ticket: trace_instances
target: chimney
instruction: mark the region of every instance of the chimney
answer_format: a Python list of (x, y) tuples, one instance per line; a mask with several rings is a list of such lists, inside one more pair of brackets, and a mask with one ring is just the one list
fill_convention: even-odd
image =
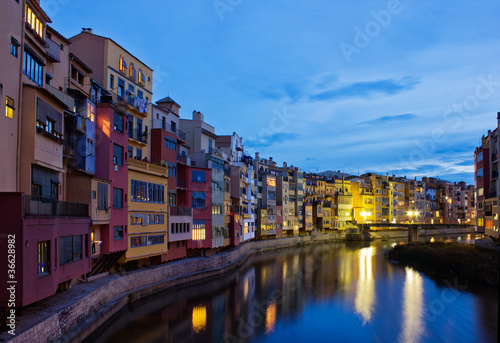
[(255, 155), (255, 160), (258, 161), (259, 161), (259, 152), (256, 152)]
[(273, 159), (272, 156), (271, 158), (270, 156), (269, 159), (272, 163)]
[(204, 121), (204, 117), (202, 113), (198, 111), (194, 110), (192, 116), (193, 120), (195, 121), (199, 121), (203, 122)]
[(287, 163), (285, 162), (283, 162), (283, 168), (287, 168)]

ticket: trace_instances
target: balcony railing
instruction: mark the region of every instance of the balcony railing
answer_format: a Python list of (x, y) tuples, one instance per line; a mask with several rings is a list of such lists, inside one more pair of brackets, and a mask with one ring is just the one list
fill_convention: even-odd
[(147, 144), (148, 140), (148, 133), (146, 130), (142, 131), (144, 130), (133, 129), (133, 133), (131, 135), (129, 131), (129, 138), (131, 138), (143, 143)]
[(187, 188), (187, 182), (188, 181), (184, 180), (177, 178), (177, 188)]
[(192, 208), (188, 207), (182, 207), (170, 206), (169, 209), (169, 214), (172, 216), (192, 216)]
[(114, 102), (118, 104), (125, 104), (143, 114), (148, 115), (151, 104), (152, 103), (142, 98), (140, 98), (136, 95), (128, 91), (125, 91), (124, 94), (117, 94), (113, 92), (110, 92), (112, 96)]
[(60, 217), (89, 217), (89, 204), (60, 201), (51, 198), (34, 196), (28, 195), (24, 195), (24, 216), (37, 216)]
[(69, 109), (71, 111), (73, 111), (75, 106), (75, 102), (74, 98), (67, 94), (66, 94), (58, 89), (51, 86), (45, 83), (44, 87), (47, 91), (53, 95), (66, 105)]

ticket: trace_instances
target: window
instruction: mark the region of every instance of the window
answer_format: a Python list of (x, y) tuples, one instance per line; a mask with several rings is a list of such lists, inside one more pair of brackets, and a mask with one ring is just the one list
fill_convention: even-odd
[(18, 49), (20, 45), (16, 39), (12, 37), (11, 38), (10, 52), (14, 57), (18, 58)]
[(37, 85), (42, 86), (43, 82), (43, 61), (39, 57), (34, 54), (32, 54), (25, 48), (24, 53), (23, 73), (29, 78), (37, 84)]
[(120, 146), (116, 144), (113, 144), (113, 162), (115, 165), (119, 165), (122, 166), (123, 164), (123, 147)]
[(135, 237), (130, 237), (130, 245), (132, 248), (137, 247), (147, 246), (148, 244), (147, 236), (133, 236)]
[(130, 138), (134, 138), (134, 129), (133, 131), (134, 124), (133, 126), (134, 119), (133, 115), (129, 115), (128, 118), (128, 129), (129, 129), (128, 133), (128, 137)]
[(118, 132), (123, 133), (124, 131), (124, 116), (116, 112), (114, 114), (114, 130)]
[(117, 94), (119, 99), (117, 100), (123, 100), (123, 99), (125, 95), (125, 84), (123, 79), (118, 78), (118, 87)]
[(46, 124), (45, 128), (46, 132), (50, 133), (54, 133), (55, 123), (55, 121), (51, 119), (47, 118), (46, 120)]
[(168, 164), (168, 176), (171, 177), (177, 177), (176, 175), (176, 171), (177, 167), (176, 163), (171, 162), (167, 162)]
[(75, 235), (73, 236), (65, 236), (60, 238), (60, 265), (64, 265), (82, 259), (82, 235)]
[(176, 207), (177, 205), (177, 194), (170, 191), (168, 193), (168, 206), (171, 206)]
[(204, 209), (205, 207), (205, 203), (206, 197), (205, 192), (193, 192), (192, 195), (192, 200), (193, 204), (192, 207), (195, 208), (200, 208)]
[(13, 112), (15, 108), (14, 107), (14, 101), (12, 98), (8, 97), (6, 97), (6, 116), (11, 119), (13, 118)]
[(165, 130), (166, 130), (166, 119), (163, 115), (162, 120), (162, 129)]
[(98, 201), (97, 208), (99, 210), (108, 210), (108, 185), (100, 182), (97, 185), (97, 203)]
[(193, 170), (192, 173), (192, 181), (199, 183), (206, 182), (206, 172), (204, 171), (199, 171)]
[(126, 65), (125, 59), (123, 55), (120, 55), (119, 66), (119, 70), (124, 73), (126, 73), (127, 67), (127, 63)]
[(142, 85), (144, 84), (145, 80), (144, 74), (140, 68), (139, 67), (138, 76), (138, 82)]
[(484, 188), (478, 188), (477, 195), (478, 196), (483, 196), (484, 194)]
[(38, 242), (37, 245), (37, 251), (38, 271), (38, 275), (44, 275), (49, 274), (50, 270), (50, 260), (49, 241), (44, 241), (42, 242)]
[(119, 239), (123, 239), (124, 235), (124, 230), (123, 226), (114, 226), (113, 229), (113, 239), (115, 240)]
[(173, 121), (171, 121), (171, 131), (175, 133), (176, 131), (176, 123)]
[(477, 168), (476, 177), (479, 178), (483, 177), (483, 168), (479, 168), (478, 170)]
[(131, 180), (131, 201), (144, 202), (164, 203), (164, 185), (149, 183), (142, 181), (135, 180)]
[(222, 206), (218, 205), (213, 205), (212, 208), (212, 214), (214, 215), (218, 215), (223, 214)]
[(137, 96), (139, 99), (143, 99), (143, 92), (140, 90), (137, 91)]
[(129, 77), (133, 79), (134, 81), (136, 78), (136, 70), (133, 63), (131, 61), (129, 68)]
[(135, 91), (135, 89), (133, 85), (129, 84), (128, 89), (128, 90), (131, 94), (128, 95), (133, 97), (133, 95)]
[(72, 65), (71, 68), (71, 78), (78, 82), (79, 84), (83, 85), (84, 83), (84, 77), (85, 75)]
[(130, 146), (129, 144), (128, 149), (128, 157), (131, 158), (133, 157), (133, 146)]
[(483, 153), (481, 150), (481, 152), (477, 154), (476, 158), (476, 162), (479, 162), (483, 160)]
[(123, 207), (123, 189), (117, 188), (113, 188), (113, 208), (116, 209), (122, 209)]
[(43, 38), (43, 29), (44, 25), (42, 23), (28, 5), (26, 5), (25, 20), (25, 21), (36, 36)]
[(136, 148), (136, 156), (139, 160), (142, 159), (142, 149), (138, 148)]
[(114, 89), (114, 75), (110, 74), (109, 83), (109, 87), (110, 89)]
[(206, 229), (204, 220), (194, 220), (193, 223), (193, 240), (204, 240), (205, 238), (205, 229)]
[(177, 141), (174, 139), (167, 136), (165, 136), (165, 147), (171, 149), (175, 151), (177, 151)]
[(148, 237), (148, 245), (151, 245), (164, 244), (165, 236), (163, 235), (151, 235), (149, 236)]

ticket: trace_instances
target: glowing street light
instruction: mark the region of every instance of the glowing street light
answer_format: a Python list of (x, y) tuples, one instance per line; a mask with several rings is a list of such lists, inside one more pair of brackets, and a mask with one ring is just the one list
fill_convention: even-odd
[(371, 213), (369, 212), (363, 211), (360, 213), (363, 218), (363, 221), (366, 221), (366, 217), (369, 216), (367, 217), (371, 216)]

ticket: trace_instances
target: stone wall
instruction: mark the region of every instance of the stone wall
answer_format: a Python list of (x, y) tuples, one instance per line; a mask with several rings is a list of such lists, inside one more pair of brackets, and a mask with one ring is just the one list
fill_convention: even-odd
[(82, 297), (78, 298), (59, 312), (47, 318), (41, 318), (39, 323), (12, 338), (11, 342), (65, 342), (69, 341), (78, 342), (82, 340), (128, 303), (132, 299), (137, 299), (177, 285), (207, 277), (211, 277), (228, 272), (237, 268), (253, 253), (290, 246), (344, 239), (344, 234), (325, 234), (320, 235), (280, 238), (279, 239), (247, 242), (230, 251), (209, 257), (203, 257), (189, 258), (149, 268), (127, 273), (126, 275), (112, 274), (94, 282), (103, 282), (101, 286)]

